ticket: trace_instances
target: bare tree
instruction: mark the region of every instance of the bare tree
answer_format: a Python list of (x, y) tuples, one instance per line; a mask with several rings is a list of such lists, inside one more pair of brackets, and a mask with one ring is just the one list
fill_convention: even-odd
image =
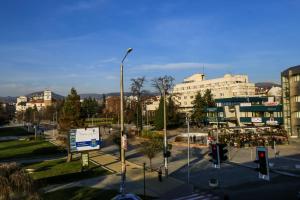
[(171, 89), (172, 89), (174, 85), (173, 81), (176, 80), (171, 76), (164, 75), (166, 76), (162, 76), (157, 78), (152, 79), (152, 85), (155, 89), (155, 90), (159, 92), (161, 96), (163, 96), (163, 92), (165, 89), (166, 94), (169, 94)]
[(144, 77), (139, 77), (135, 79), (133, 78), (130, 80), (132, 81), (131, 86), (131, 90), (133, 94), (133, 95), (137, 96), (137, 97), (139, 100), (144, 92), (144, 90), (142, 90), (142, 89), (144, 85), (143, 85), (145, 81), (145, 77), (143, 76)]
[(141, 103), (141, 98), (142, 94), (146, 91), (142, 90), (145, 81), (145, 77), (143, 76), (144, 77), (139, 77), (135, 79), (131, 79), (132, 83), (131, 84), (131, 91), (133, 94), (133, 95), (137, 97), (136, 116), (137, 120), (135, 121), (137, 122), (136, 125), (138, 128), (138, 130), (141, 130), (143, 128), (142, 125), (141, 114), (142, 116)]

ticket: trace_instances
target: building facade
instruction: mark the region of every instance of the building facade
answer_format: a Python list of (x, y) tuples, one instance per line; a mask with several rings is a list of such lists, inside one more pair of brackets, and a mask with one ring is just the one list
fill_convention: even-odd
[(204, 74), (195, 74), (191, 76), (186, 78), (182, 83), (176, 84), (173, 90), (173, 93), (180, 107), (184, 111), (189, 111), (192, 107), (192, 103), (194, 100), (197, 93), (199, 92), (203, 95), (206, 90), (210, 89), (212, 93), (214, 99), (223, 98), (252, 96), (255, 95), (255, 86), (253, 83), (249, 83), (248, 76), (246, 75), (233, 75), (227, 74), (223, 77), (214, 79), (206, 80)]
[(26, 110), (27, 98), (26, 96), (21, 96), (17, 98), (16, 109), (17, 112), (24, 111)]
[(282, 93), (283, 110), (284, 126), (284, 127), (291, 137), (299, 137), (300, 135), (300, 65), (297, 66), (291, 67), (287, 69), (281, 73)]
[(279, 126), (283, 124), (282, 105), (278, 102), (275, 101), (275, 97), (234, 97), (232, 98), (228, 98), (216, 99), (216, 107), (207, 108), (207, 121), (211, 124), (220, 124), (226, 126), (231, 127), (240, 126), (238, 127), (249, 126)]
[(48, 106), (54, 105), (53, 104), (57, 101), (53, 98), (52, 91), (48, 90), (46, 90), (42, 92), (37, 94), (29, 98), (25, 97), (27, 96), (21, 96), (17, 98), (16, 110), (17, 112), (24, 111), (29, 108), (33, 108), (36, 107), (38, 111)]

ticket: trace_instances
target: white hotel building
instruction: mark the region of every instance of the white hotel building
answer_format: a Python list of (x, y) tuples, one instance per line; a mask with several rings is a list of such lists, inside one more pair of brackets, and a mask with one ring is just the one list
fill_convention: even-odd
[(213, 95), (213, 99), (221, 98), (240, 97), (251, 96), (255, 96), (255, 83), (249, 83), (248, 76), (246, 75), (235, 75), (225, 74), (224, 77), (206, 80), (204, 74), (195, 74), (191, 76), (186, 78), (185, 78), (183, 82), (175, 85), (173, 89), (173, 93), (177, 102), (182, 110), (183, 111), (189, 111), (192, 107), (192, 103), (198, 91), (203, 95), (206, 89), (210, 89)]

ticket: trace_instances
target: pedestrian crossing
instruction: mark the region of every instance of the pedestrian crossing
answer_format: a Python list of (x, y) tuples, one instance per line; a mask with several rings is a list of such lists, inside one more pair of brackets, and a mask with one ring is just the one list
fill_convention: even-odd
[(214, 195), (210, 193), (207, 193), (203, 192), (201, 193), (193, 193), (188, 195), (173, 199), (171, 200), (219, 200), (222, 199), (218, 196)]

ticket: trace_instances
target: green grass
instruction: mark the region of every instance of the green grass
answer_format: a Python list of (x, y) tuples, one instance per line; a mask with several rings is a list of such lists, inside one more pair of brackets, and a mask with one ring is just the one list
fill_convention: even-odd
[(46, 141), (37, 140), (37, 141), (31, 140), (33, 141), (19, 140), (14, 140), (12, 141), (1, 141), (0, 144), (0, 160), (5, 160), (21, 158), (32, 158), (43, 157), (51, 155), (57, 155), (65, 152), (65, 150), (50, 143)]
[(26, 165), (22, 168), (26, 169), (30, 168), (31, 169), (36, 169), (36, 171), (30, 174), (34, 180), (38, 181), (42, 184), (51, 184), (64, 183), (78, 180), (90, 178), (105, 175), (110, 173), (101, 167), (89, 162), (89, 169), (85, 170), (86, 171), (81, 172), (81, 161), (77, 160), (67, 163), (65, 159), (58, 159), (56, 160), (45, 161), (29, 165)]
[(1, 128), (0, 131), (0, 137), (7, 136), (26, 136), (31, 135), (34, 133), (28, 132), (27, 132), (26, 128), (20, 127), (9, 127), (5, 128)]
[(43, 197), (44, 200), (51, 200), (55, 199), (60, 200), (58, 199), (69, 200), (99, 200), (99, 199), (103, 200), (110, 199), (117, 195), (119, 191), (113, 190), (105, 190), (93, 188), (83, 187), (72, 187), (74, 188), (62, 189), (64, 190), (59, 190), (49, 193), (44, 194)]

